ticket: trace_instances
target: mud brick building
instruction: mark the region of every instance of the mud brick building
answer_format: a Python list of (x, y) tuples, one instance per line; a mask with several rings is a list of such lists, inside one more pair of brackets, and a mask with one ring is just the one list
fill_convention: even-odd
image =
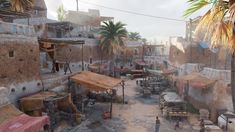
[(0, 62), (1, 60), (0, 67), (1, 70), (0, 75), (0, 80), (1, 86), (8, 87), (9, 98), (11, 102), (15, 103), (16, 99), (22, 96), (41, 90), (42, 86), (40, 78), (39, 67), (39, 47), (37, 39), (33, 27), (31, 26), (15, 24), (10, 23), (0, 22), (0, 39), (1, 37), (0, 46)]

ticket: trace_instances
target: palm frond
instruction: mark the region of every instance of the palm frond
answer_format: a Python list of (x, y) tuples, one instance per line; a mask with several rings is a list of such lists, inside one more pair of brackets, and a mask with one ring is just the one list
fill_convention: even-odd
[(100, 29), (99, 33), (101, 36), (100, 41), (101, 49), (110, 55), (116, 54), (117, 52), (122, 50), (122, 48), (124, 45), (124, 38), (127, 37), (127, 31), (124, 26), (126, 25), (119, 22), (115, 23), (111, 21), (107, 21), (109, 22), (104, 22)]
[(184, 12), (183, 16), (186, 17), (190, 16), (191, 15), (195, 12), (199, 10), (209, 4), (211, 4), (206, 0), (188, 0), (189, 5), (190, 5), (188, 9)]
[(233, 24), (235, 21), (235, 4), (233, 4), (229, 9), (228, 13), (229, 11), (229, 19)]
[(11, 0), (11, 8), (13, 11), (22, 12), (23, 12), (28, 9), (32, 7), (34, 3), (34, 0)]

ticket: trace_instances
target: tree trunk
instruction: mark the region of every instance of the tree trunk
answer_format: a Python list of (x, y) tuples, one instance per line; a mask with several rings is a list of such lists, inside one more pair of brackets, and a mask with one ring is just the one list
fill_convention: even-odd
[(231, 84), (232, 98), (234, 113), (235, 111), (235, 54), (233, 51), (232, 55), (231, 64)]
[[(234, 49), (233, 49), (231, 61), (231, 87), (232, 97), (233, 109), (235, 113), (235, 56)], [(234, 24), (233, 31), (233, 35), (235, 35), (235, 22)]]

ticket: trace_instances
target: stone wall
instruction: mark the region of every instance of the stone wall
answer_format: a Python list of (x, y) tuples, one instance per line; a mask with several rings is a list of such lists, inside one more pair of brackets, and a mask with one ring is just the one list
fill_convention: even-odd
[(17, 104), (17, 102), (20, 97), (28, 95), (42, 90), (42, 83), (40, 78), (39, 53), (39, 48), (38, 41), (32, 26), (0, 22), (0, 62), (1, 60), (0, 67), (1, 71), (0, 72), (0, 87), (6, 87), (7, 91), (7, 97), (11, 103)]
[(0, 62), (1, 60), (0, 67), (1, 70), (0, 75), (0, 84), (4, 86), (9, 84), (23, 82), (25, 81), (38, 80), (40, 76), (39, 73), (39, 49), (37, 39), (36, 37), (30, 37), (15, 35), (10, 35), (0, 34), (1, 41), (0, 42)]
[(187, 63), (199, 63), (204, 65), (204, 66), (216, 69), (230, 69), (230, 60), (228, 56), (227, 58), (222, 60), (218, 59), (219, 58), (219, 54), (218, 53), (214, 53), (209, 49), (203, 49), (197, 46), (198, 45), (193, 45), (192, 47), (188, 46), (186, 47), (184, 52), (183, 52), (177, 48), (178, 47), (172, 45), (170, 48), (169, 60), (173, 65), (178, 66)]
[[(82, 45), (69, 45), (65, 46), (57, 46), (56, 51), (56, 52), (55, 56), (56, 60), (63, 62), (67, 61), (72, 62), (78, 62), (82, 61)], [(101, 55), (100, 54), (98, 45), (96, 46), (91, 46), (87, 45), (89, 46), (84, 45), (83, 48), (83, 55), (84, 61), (89, 62), (91, 58), (93, 62), (101, 59)]]

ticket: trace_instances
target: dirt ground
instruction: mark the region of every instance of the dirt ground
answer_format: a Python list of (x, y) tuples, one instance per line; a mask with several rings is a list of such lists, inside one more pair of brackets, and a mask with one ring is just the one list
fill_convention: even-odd
[[(135, 80), (127, 80), (125, 88), (125, 99), (129, 103), (124, 105), (122, 104), (113, 104), (113, 115), (112, 119), (108, 119), (104, 120), (102, 117), (102, 113), (109, 110), (110, 104), (108, 103), (97, 103), (93, 106), (86, 109), (85, 115), (86, 117), (84, 121), (80, 125), (71, 128), (63, 129), (62, 132), (155, 132), (155, 117), (158, 116), (160, 117), (161, 124), (160, 126), (161, 132), (190, 132), (192, 131), (191, 127), (187, 121), (180, 122), (180, 128), (174, 131), (175, 122), (164, 119), (161, 114), (158, 105), (158, 95), (152, 95), (148, 98), (144, 98), (139, 91), (140, 88), (137, 86)], [(122, 89), (118, 90), (118, 95), (121, 95)]]

